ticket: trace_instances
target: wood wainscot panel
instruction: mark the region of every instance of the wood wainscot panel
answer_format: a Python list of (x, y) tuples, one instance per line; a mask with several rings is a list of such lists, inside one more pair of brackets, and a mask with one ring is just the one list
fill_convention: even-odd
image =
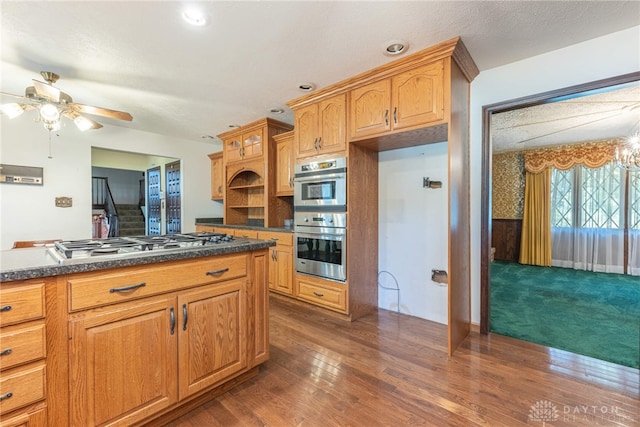
[(522, 227), (522, 219), (492, 219), (492, 246), (495, 250), (494, 259), (501, 261), (507, 261), (518, 262), (520, 250), (521, 235)]

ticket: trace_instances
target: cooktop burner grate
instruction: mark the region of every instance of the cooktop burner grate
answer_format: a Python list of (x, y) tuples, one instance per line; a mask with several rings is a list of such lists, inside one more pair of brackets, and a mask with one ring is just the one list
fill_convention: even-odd
[(139, 236), (76, 240), (56, 242), (55, 247), (56, 251), (67, 259), (82, 257), (88, 257), (113, 254), (146, 251), (196, 247), (219, 244), (233, 241), (235, 237), (222, 233), (204, 232), (151, 236)]

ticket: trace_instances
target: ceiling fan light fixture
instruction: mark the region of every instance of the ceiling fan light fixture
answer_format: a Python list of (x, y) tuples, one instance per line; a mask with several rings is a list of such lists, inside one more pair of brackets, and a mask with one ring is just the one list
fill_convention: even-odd
[(23, 106), (21, 104), (15, 103), (6, 103), (8, 104), (4, 104), (0, 105), (0, 110), (11, 119), (12, 119), (21, 115), (25, 111)]
[(74, 123), (80, 131), (85, 131), (90, 129), (93, 128), (93, 123), (89, 120), (87, 118), (80, 116), (78, 116), (73, 119)]
[(60, 112), (56, 106), (52, 104), (48, 103), (42, 105), (39, 110), (41, 116), (44, 122), (52, 122), (59, 121), (60, 117)]

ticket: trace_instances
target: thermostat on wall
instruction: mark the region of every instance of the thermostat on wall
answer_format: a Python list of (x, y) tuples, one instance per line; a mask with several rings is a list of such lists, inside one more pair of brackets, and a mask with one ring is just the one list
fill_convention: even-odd
[(43, 168), (39, 167), (33, 167), (12, 165), (0, 164), (0, 183), (24, 184), (39, 185), (43, 185)]

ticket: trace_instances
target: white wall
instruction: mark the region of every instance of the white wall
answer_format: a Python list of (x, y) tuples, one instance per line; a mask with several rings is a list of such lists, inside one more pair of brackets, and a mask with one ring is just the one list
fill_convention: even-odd
[[(394, 311), (398, 311), (398, 292), (400, 312), (441, 323), (447, 323), (447, 287), (431, 280), (431, 269), (447, 270), (448, 254), (448, 187), (447, 182), (448, 144), (444, 142), (379, 153), (379, 306)], [(442, 182), (443, 186), (439, 189), (423, 188), (423, 177)], [(396, 288), (396, 280), (399, 291), (384, 288)]]
[[(194, 231), (195, 217), (214, 217), (222, 215), (221, 203), (210, 201), (210, 161), (206, 154), (220, 150), (219, 145), (179, 139), (107, 125), (99, 130), (82, 133), (70, 122), (56, 135), (52, 134), (52, 159), (48, 158), (48, 134), (40, 123), (34, 123), (33, 111), (11, 120), (3, 115), (0, 119), (0, 163), (44, 168), (44, 186), (35, 186), (0, 184), (0, 250), (9, 249), (15, 240), (27, 240), (52, 238), (77, 239), (91, 238), (91, 146), (95, 147), (182, 159), (183, 187), (183, 232)], [(73, 197), (73, 206), (69, 208), (58, 208), (53, 205), (56, 196)]]
[(471, 91), (471, 192), (472, 216), (471, 230), (472, 246), (471, 251), (472, 321), (478, 324), (480, 320), (480, 245), (481, 177), (482, 115), (483, 106), (562, 88), (629, 73), (640, 71), (640, 26), (561, 49), (497, 68), (484, 71), (472, 82)]

